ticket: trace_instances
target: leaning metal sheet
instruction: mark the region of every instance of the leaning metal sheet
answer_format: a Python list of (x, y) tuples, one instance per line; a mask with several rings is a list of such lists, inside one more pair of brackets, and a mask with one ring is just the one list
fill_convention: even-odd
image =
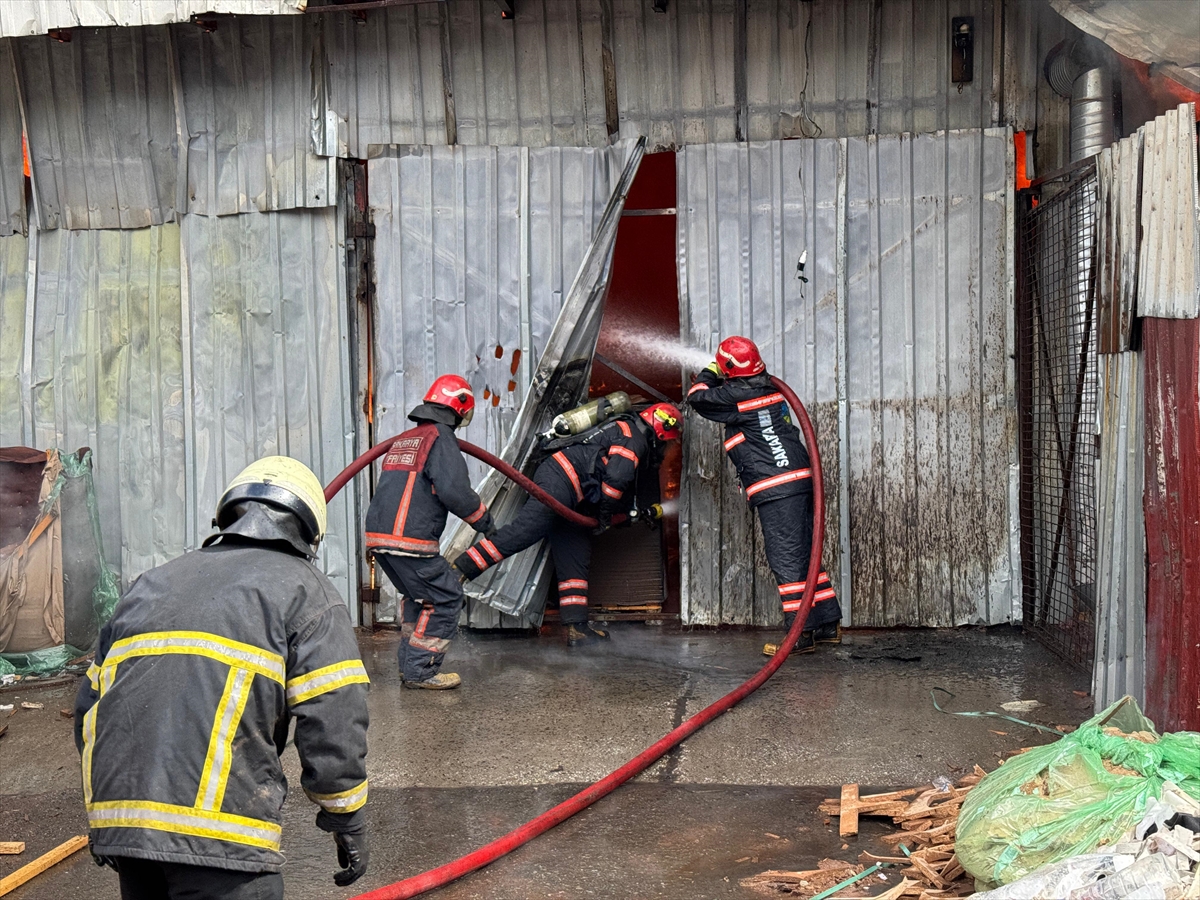
[[(323, 483), (328, 483), (352, 461), (352, 408), (347, 341), (347, 314), (334, 208), (219, 217), (185, 215), (181, 229), (184, 266), (185, 350), (184, 389), (194, 400), (189, 423), (189, 545), (196, 545), (209, 533), (212, 511), (225, 485), (241, 468), (262, 455), (291, 455), (308, 465)], [(321, 547), (320, 565), (344, 598), (356, 598), (357, 528), (348, 491), (330, 503), (328, 534)], [(353, 617), (358, 604), (350, 602)]]
[[(375, 396), (378, 434), (383, 438), (407, 429), (406, 416), (433, 378), (445, 372), (459, 372), (471, 381), (480, 407), (464, 438), (499, 453), (505, 447), (568, 291), (577, 274), (615, 184), (626, 148), (608, 150), (564, 149), (392, 147), (369, 160), (370, 201), (376, 230), (377, 325)], [(469, 612), (471, 625), (520, 625), (474, 603)], [(483, 466), (470, 459), (473, 482), (480, 485), (486, 471)], [(537, 563), (533, 552), (522, 555), (521, 566)]]

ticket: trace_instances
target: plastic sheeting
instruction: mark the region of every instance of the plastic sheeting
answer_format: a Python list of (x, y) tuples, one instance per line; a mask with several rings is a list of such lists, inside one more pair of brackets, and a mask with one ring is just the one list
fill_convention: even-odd
[[(854, 625), (948, 625), (1007, 622), (1019, 617), (1014, 374), (1012, 369), (1010, 143), (1005, 129), (927, 135), (688, 147), (679, 157), (681, 329), (694, 346), (711, 352), (722, 335), (742, 332), (759, 342), (769, 369), (787, 381), (807, 403), (821, 442), (828, 512), (825, 562)], [(684, 462), (681, 560), (686, 620), (696, 624), (735, 623), (774, 624), (780, 615), (774, 581), (765, 565), (760, 538), (714, 433), (692, 417)], [(797, 278), (797, 260), (807, 250), (806, 283)]]
[(50, 30), (81, 27), (130, 26), (186, 22), (194, 15), (210, 12), (245, 15), (272, 15), (302, 12), (308, 0), (139, 0), (135, 3), (128, 0), (5, 0), (0, 5), (0, 37), (43, 34)]
[[(188, 470), (189, 546), (196, 546), (212, 530), (209, 523), (219, 497), (232, 477), (257, 457), (276, 454), (292, 456), (310, 466), (322, 483), (328, 483), (353, 460), (353, 431), (343, 271), (340, 263), (335, 209), (220, 217), (185, 216), (181, 227), (186, 290), (184, 389), (193, 401), (189, 411)], [(321, 546), (320, 564), (357, 617), (357, 530), (350, 493), (344, 492), (330, 504), (327, 535)]]
[[(407, 429), (406, 412), (419, 403), (432, 378), (449, 371), (461, 374), (471, 382), (480, 407), (462, 437), (499, 454), (505, 446), (547, 342), (616, 183), (626, 150), (563, 149), (398, 147), (368, 161), (371, 212), (376, 226), (376, 433), (380, 440)], [(470, 625), (516, 627), (530, 622), (497, 615), (490, 607), (472, 603), (468, 610)], [(477, 486), (487, 472), (480, 462), (467, 460)]]

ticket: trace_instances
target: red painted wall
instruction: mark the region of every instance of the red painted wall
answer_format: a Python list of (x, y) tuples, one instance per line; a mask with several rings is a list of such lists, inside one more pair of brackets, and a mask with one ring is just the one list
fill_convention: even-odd
[(1161, 731), (1200, 730), (1200, 382), (1200, 319), (1142, 319), (1142, 340), (1145, 370), (1146, 479), (1144, 505), (1148, 557), (1146, 711)]

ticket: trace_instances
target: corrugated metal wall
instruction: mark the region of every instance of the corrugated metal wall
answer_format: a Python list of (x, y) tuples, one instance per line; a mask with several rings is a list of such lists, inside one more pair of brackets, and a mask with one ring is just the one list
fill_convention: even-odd
[(17, 36), (43, 34), (52, 29), (64, 29), (82, 26), (89, 27), (150, 25), (188, 21), (191, 16), (209, 12), (248, 15), (274, 15), (301, 12), (306, 0), (154, 0), (135, 2), (128, 0), (5, 0), (0, 5), (0, 36)]
[[(462, 373), (473, 385), (480, 407), (462, 437), (498, 454), (504, 448), (537, 364), (618, 178), (626, 149), (452, 147), (394, 147), (368, 161), (371, 213), (376, 226), (376, 434), (381, 439), (408, 429), (407, 412), (418, 404), (432, 379), (445, 372)], [(481, 627), (526, 624), (472, 603), (470, 624)], [(475, 460), (467, 460), (476, 485), (488, 470)]]
[[(220, 217), (185, 216), (181, 227), (189, 329), (185, 341), (185, 393), (192, 398), (188, 428), (190, 547), (210, 532), (211, 512), (229, 480), (254, 459), (267, 455), (288, 455), (307, 463), (325, 484), (343, 470), (354, 457), (347, 313), (335, 209)], [(357, 530), (350, 493), (344, 492), (330, 504), (327, 536), (321, 547), (321, 565), (343, 596), (353, 601), (357, 593)]]
[[(1018, 619), (1015, 410), (1012, 364), (1010, 146), (1007, 130), (988, 131), (688, 148), (680, 156), (681, 327), (694, 345), (710, 350), (720, 335), (744, 332), (759, 342), (770, 370), (786, 379), (811, 406), (826, 471), (828, 541), (825, 560), (855, 625), (950, 625)], [(711, 428), (692, 427), (684, 470), (682, 550), (687, 620), (698, 623), (778, 621), (778, 600), (749, 514)], [(797, 259), (807, 248), (809, 284), (796, 279)], [(758, 564), (748, 564), (747, 546), (754, 546)]]
[(24, 410), (26, 393), (22, 390), (22, 378), (25, 349), (28, 240), (23, 234), (0, 237), (0, 437), (0, 444), (11, 444), (13, 435), (22, 435), (23, 421), (27, 417)]
[(26, 231), (22, 143), (22, 126), (17, 85), (9, 41), (0, 40), (0, 237)]
[[(452, 0), (446, 3), (372, 13), (364, 24), (343, 16), (325, 16), (325, 80), (318, 82), (322, 152), (364, 157), (369, 144), (395, 143), (604, 146), (611, 130), (626, 138), (646, 135), (651, 151), (699, 143), (987, 127), (997, 123), (998, 102), (992, 61), (997, 4), (990, 0), (671, 0), (665, 14), (656, 14), (645, 0), (546, 0), (522, 3), (514, 20), (501, 20), (491, 0)], [(975, 78), (959, 92), (948, 76), (950, 18), (963, 15), (975, 18)]]

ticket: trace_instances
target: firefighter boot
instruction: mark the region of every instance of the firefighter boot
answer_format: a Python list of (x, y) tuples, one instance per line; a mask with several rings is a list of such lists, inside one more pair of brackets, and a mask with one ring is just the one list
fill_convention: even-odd
[[(814, 632), (810, 631), (803, 631), (800, 636), (792, 652), (798, 654), (815, 652)], [(773, 657), (778, 651), (780, 644), (768, 643), (763, 646), (763, 655)], [(789, 631), (795, 619), (795, 613), (784, 613), (784, 626), (785, 632)]]
[(402, 679), (404, 687), (410, 689), (443, 690), (448, 690), (456, 688), (462, 683), (459, 675), (455, 673), (439, 673), (423, 681), (415, 681)]
[(570, 648), (582, 644), (590, 644), (602, 640), (608, 640), (610, 636), (609, 631), (593, 627), (590, 622), (572, 623), (567, 626), (567, 643)]
[(815, 628), (813, 634), (816, 643), (841, 644), (841, 639), (840, 622), (832, 622)]

